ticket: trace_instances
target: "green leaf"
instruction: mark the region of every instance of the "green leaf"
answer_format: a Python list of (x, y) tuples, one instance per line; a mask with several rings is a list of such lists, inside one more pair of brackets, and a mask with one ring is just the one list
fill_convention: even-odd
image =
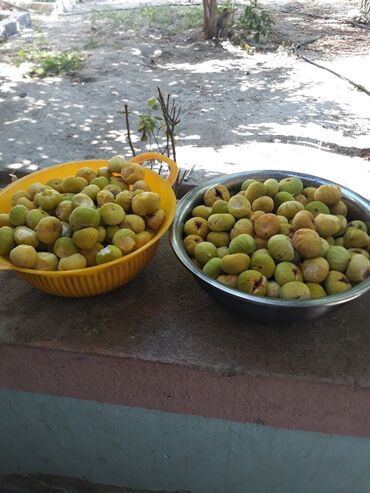
[(158, 101), (156, 97), (153, 97), (149, 99), (147, 103), (149, 107), (155, 110), (157, 110), (159, 108), (159, 104)]

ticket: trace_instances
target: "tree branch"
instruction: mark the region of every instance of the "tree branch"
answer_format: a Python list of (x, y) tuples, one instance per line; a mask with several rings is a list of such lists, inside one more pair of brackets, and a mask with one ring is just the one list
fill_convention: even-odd
[(135, 158), (136, 154), (136, 153), (132, 143), (130, 131), (129, 121), (128, 110), (128, 106), (129, 105), (125, 104), (125, 115), (127, 131), (128, 140), (132, 153)]
[(329, 68), (315, 62), (303, 55), (296, 49), (294, 49), (293, 52), (297, 57), (302, 59), (308, 63), (309, 63), (317, 67), (325, 70), (329, 72), (343, 80), (344, 80), (349, 83), (355, 87), (360, 91), (363, 92), (369, 96), (370, 96), (370, 91), (363, 86), (340, 74)]

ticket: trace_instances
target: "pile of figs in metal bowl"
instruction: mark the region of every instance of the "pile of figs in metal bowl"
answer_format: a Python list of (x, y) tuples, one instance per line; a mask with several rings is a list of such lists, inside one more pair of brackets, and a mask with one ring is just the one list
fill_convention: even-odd
[(170, 236), (172, 246), (178, 258), (192, 273), (202, 286), (221, 303), (240, 313), (257, 319), (276, 320), (276, 316), (283, 316), (287, 319), (309, 319), (323, 315), (336, 306), (350, 301), (366, 293), (370, 287), (370, 238), (368, 233), (370, 226), (370, 205), (366, 199), (345, 187), (315, 176), (285, 171), (267, 171), (239, 173), (212, 180), (191, 190), (179, 203)]

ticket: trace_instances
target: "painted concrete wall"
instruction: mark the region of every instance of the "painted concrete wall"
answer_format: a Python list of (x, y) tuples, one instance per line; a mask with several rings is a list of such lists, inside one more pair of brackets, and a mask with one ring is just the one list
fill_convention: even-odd
[(370, 493), (370, 439), (282, 429), (250, 424), (115, 405), (75, 399), (5, 390), (0, 390), (0, 475), (42, 473), (85, 478), (94, 483), (167, 491), (185, 490), (194, 493)]

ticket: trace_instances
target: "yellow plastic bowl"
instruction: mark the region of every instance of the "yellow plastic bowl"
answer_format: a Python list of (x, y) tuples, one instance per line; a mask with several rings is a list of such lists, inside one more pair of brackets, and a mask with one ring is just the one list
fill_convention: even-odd
[[(169, 174), (167, 181), (157, 174), (149, 169), (145, 168), (145, 180), (150, 186), (152, 190), (161, 196), (161, 206), (166, 214), (166, 218), (160, 229), (152, 240), (137, 250), (127, 255), (109, 263), (71, 271), (44, 271), (17, 267), (9, 261), (6, 257), (0, 256), (0, 270), (14, 269), (29, 283), (35, 287), (50, 294), (69, 297), (86, 297), (101, 294), (117, 288), (127, 283), (139, 275), (152, 258), (156, 250), (160, 239), (171, 225), (176, 211), (176, 198), (172, 188), (178, 173), (178, 169), (174, 161), (158, 153), (142, 153), (129, 161), (139, 163), (153, 159), (167, 163), (169, 168)], [(11, 201), (13, 194), (18, 190), (23, 189), (27, 190), (31, 184), (37, 182), (44, 183), (53, 178), (62, 178), (73, 175), (82, 167), (88, 166), (95, 170), (103, 166), (107, 166), (107, 160), (88, 160), (61, 164), (47, 168), (26, 176), (12, 183), (0, 192), (0, 213), (8, 212), (12, 206)]]

